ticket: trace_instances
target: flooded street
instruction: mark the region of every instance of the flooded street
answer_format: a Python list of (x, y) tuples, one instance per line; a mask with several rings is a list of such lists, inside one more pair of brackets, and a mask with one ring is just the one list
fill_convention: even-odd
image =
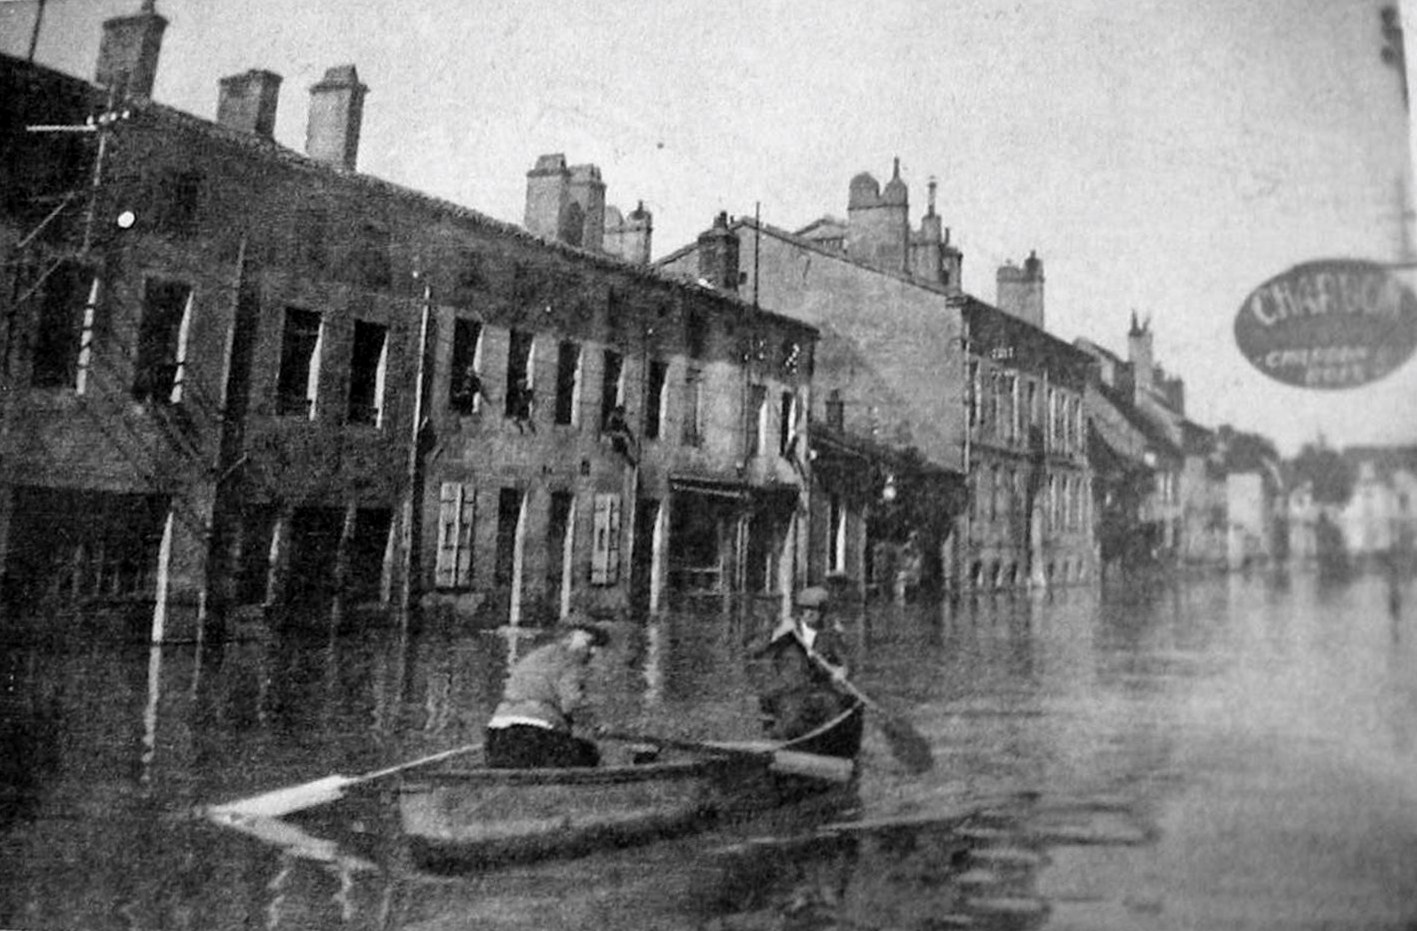
[[(569, 860), (448, 876), (419, 871), (402, 846), (391, 804), (397, 778), (255, 833), (234, 831), (192, 814), (196, 807), (334, 774), (352, 775), (479, 740), (509, 656), (526, 651), (531, 638), (431, 628), (412, 638), (347, 617), (340, 629), (244, 630), (231, 642), (158, 649), (91, 638), (8, 646), (3, 657), (4, 808), (0, 810), (0, 926), (8, 928), (957, 928), (1412, 928), (1417, 920), (1417, 620), (1410, 581), (1395, 622), (1380, 578), (1322, 587), (1311, 575), (1253, 575), (938, 606), (876, 607), (846, 615), (864, 691), (922, 731), (936, 755), (932, 772), (911, 775), (869, 718), (860, 784), (826, 801), (689, 837)], [(742, 658), (750, 624), (715, 602), (634, 628), (623, 624), (596, 674), (601, 720), (622, 729), (690, 739), (755, 737), (756, 709)]]

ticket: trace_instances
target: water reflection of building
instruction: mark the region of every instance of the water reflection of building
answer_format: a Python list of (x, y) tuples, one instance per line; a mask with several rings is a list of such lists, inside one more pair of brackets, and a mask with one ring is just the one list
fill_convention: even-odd
[[(545, 156), (528, 175), (528, 231), (356, 171), (365, 88), (353, 66), (332, 67), (312, 89), (306, 153), (293, 152), (272, 140), (281, 77), (257, 70), (222, 80), (213, 122), (149, 100), (166, 20), (149, 9), (107, 23), (95, 84), (4, 57), (4, 216), (0, 229), (8, 302), (0, 441), (0, 555), (8, 604), (35, 612), (120, 601), (150, 615), (155, 601), (214, 608), (388, 604), (408, 593), (463, 615), (531, 622), (579, 608), (612, 613), (654, 604), (666, 590), (790, 591), (806, 543), (801, 505), (809, 443), (805, 424), (816, 331), (713, 290), (665, 278), (646, 268), (650, 215), (607, 208), (598, 170)], [(93, 117), (95, 131), (26, 132), (26, 126), (81, 128)]]

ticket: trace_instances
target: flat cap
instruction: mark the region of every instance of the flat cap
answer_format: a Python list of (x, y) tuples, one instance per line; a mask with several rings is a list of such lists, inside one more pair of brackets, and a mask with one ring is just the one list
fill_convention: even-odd
[(799, 591), (794, 601), (798, 607), (822, 609), (829, 602), (830, 596), (827, 590), (820, 586), (810, 586)]

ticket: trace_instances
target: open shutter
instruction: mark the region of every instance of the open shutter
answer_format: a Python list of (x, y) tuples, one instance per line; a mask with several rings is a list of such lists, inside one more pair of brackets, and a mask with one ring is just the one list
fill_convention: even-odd
[(599, 493), (594, 496), (591, 582), (595, 585), (614, 585), (618, 580), (620, 541), (620, 510), (621, 504), (619, 495), (608, 493)]

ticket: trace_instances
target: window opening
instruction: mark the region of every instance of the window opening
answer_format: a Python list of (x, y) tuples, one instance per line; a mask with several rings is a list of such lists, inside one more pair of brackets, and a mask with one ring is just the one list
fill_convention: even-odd
[(458, 414), (469, 415), (480, 410), (485, 397), (482, 379), (480, 374), (482, 326), (479, 321), (456, 317), (454, 325), (452, 354), (450, 366), (449, 408)]
[(704, 313), (700, 310), (691, 309), (687, 314), (686, 323), (686, 343), (689, 356), (696, 359), (702, 359), (706, 356), (709, 331), (708, 322)]
[(534, 417), (535, 402), (533, 378), (534, 370), (532, 363), (534, 347), (534, 334), (526, 331), (512, 330), (510, 337), (507, 371), (505, 416), (515, 421), (520, 432), (535, 432)]
[(702, 427), (702, 406), (703, 372), (697, 369), (691, 369), (686, 373), (685, 390), (685, 411), (683, 431), (683, 444), (696, 448), (702, 445), (703, 432)]
[(601, 413), (601, 430), (605, 430), (615, 409), (624, 403), (624, 367), (622, 355), (615, 350), (605, 349), (603, 357), (604, 361), (600, 409)]
[(827, 425), (837, 431), (844, 431), (844, 402), (838, 389), (832, 389), (825, 403)]
[(92, 269), (71, 261), (63, 261), (51, 272), (41, 286), (31, 378), (33, 387), (78, 387), (81, 371), (88, 361), (84, 352), (92, 327), (92, 309), (97, 297), (97, 277)]
[(581, 350), (579, 345), (570, 341), (561, 341), (558, 348), (558, 357), (554, 423), (562, 425), (572, 425), (578, 421), (577, 414), (581, 368)]
[(644, 432), (646, 439), (656, 439), (660, 437), (662, 423), (665, 412), (665, 389), (668, 377), (668, 363), (656, 360), (650, 363), (648, 378)]
[(795, 395), (789, 391), (783, 391), (780, 397), (778, 443), (778, 453), (783, 456), (789, 456), (790, 446), (794, 438), (794, 426), (796, 402)]
[(382, 402), (384, 395), (387, 361), (387, 326), (356, 319), (351, 357), (347, 421), (352, 424), (378, 425), (382, 423)]
[(182, 356), (185, 349), (183, 342), (190, 310), (191, 290), (185, 283), (154, 280), (146, 282), (143, 315), (139, 328), (138, 349), (132, 393), (135, 400), (168, 403), (181, 400)]
[(283, 335), (281, 363), (278, 380), (277, 410), (280, 415), (298, 415), (313, 418), (315, 414), (314, 404), (319, 374), (319, 355), (323, 328), (321, 315), (316, 312), (288, 307)]
[(510, 584), (513, 579), (517, 538), (522, 510), (523, 493), (517, 488), (503, 488), (499, 490), (496, 547), (495, 580), (498, 585)]
[(767, 401), (766, 386), (759, 384), (749, 385), (747, 434), (745, 438), (746, 456), (751, 457), (762, 454), (765, 444)]

